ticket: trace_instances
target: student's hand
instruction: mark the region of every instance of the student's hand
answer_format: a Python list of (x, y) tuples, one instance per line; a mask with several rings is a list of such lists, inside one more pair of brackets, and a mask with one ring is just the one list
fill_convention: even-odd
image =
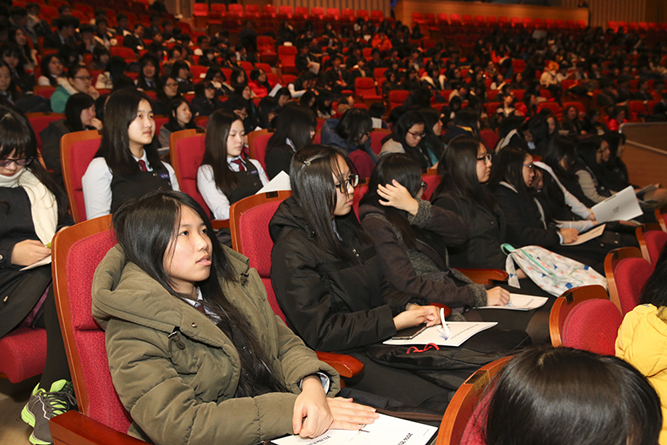
[(394, 207), (400, 210), (406, 211), (412, 215), (416, 215), (418, 210), (419, 205), (417, 200), (411, 196), (410, 192), (402, 185), (398, 181), (394, 179), (391, 184), (384, 185), (380, 184), (378, 186), (378, 195), (384, 200), (378, 200), (381, 205)]
[(593, 222), (597, 223), (595, 219), (596, 218), (594, 213), (591, 211), (589, 216), (586, 219), (590, 221), (595, 221)]
[(406, 310), (393, 318), (395, 326), (397, 331), (407, 328), (417, 326), (425, 322), (428, 328), (429, 327), (440, 323), (440, 320), (437, 307), (431, 306), (422, 306), (410, 304)]
[(91, 126), (95, 127), (96, 129), (101, 130), (103, 129), (103, 125), (102, 121), (96, 118), (93, 118), (91, 121)]
[(374, 408), (354, 403), (352, 399), (338, 397), (336, 398), (327, 398), (328, 405), (334, 419), (331, 429), (354, 430), (360, 430), (364, 425), (371, 424), (379, 417)]
[(578, 238), (578, 232), (576, 229), (568, 228), (562, 228), (564, 229), (560, 229), (560, 232), (563, 237), (563, 244), (569, 244), (575, 242)]
[(51, 254), (51, 250), (43, 245), (39, 240), (24, 240), (14, 245), (11, 256), (11, 264), (19, 266), (27, 266), (32, 264), (45, 258)]
[(510, 300), (510, 292), (502, 287), (497, 287), (487, 290), (487, 306), (505, 306)]
[(97, 100), (95, 99), (99, 98), (100, 94), (95, 88), (95, 87), (91, 85), (88, 89), (87, 93), (94, 99)]
[(324, 433), (331, 427), (334, 422), (334, 418), (330, 409), (329, 404), (320, 380), (318, 376), (312, 375), (303, 379), (302, 386), (302, 391), (296, 399), (293, 411), (293, 427), (294, 433), (304, 438), (314, 438)]

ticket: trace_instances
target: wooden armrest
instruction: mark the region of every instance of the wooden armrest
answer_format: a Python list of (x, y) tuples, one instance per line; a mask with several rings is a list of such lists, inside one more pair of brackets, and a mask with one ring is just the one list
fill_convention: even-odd
[(316, 351), (318, 358), (333, 367), (341, 376), (341, 377), (350, 378), (360, 373), (364, 367), (363, 363), (353, 357), (348, 355), (335, 353)]
[(494, 281), (506, 281), (509, 276), (505, 271), (498, 269), (456, 269), (465, 275), (469, 278), (474, 282), (478, 284), (490, 285)]
[(211, 222), (214, 229), (218, 230), (222, 228), (226, 228), (228, 229), (230, 228), (230, 224), (229, 219), (225, 220), (212, 220)]
[(444, 304), (431, 302), (430, 305), (439, 308), (443, 308), (444, 310), (445, 317), (448, 317), (452, 312), (451, 308)]
[(125, 434), (121, 433), (86, 416), (77, 411), (70, 411), (52, 418), (49, 423), (52, 436), (55, 445), (128, 445), (137, 445), (146, 443)]

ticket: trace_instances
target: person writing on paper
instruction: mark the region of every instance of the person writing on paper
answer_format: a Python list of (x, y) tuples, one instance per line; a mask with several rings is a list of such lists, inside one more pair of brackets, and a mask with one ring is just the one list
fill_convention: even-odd
[(125, 200), (141, 197), (150, 191), (158, 189), (170, 189), (179, 190), (179, 185), (171, 165), (161, 162), (154, 142), (155, 124), (150, 100), (144, 93), (134, 90), (120, 90), (111, 94), (105, 107), (105, 123), (99, 149), (82, 178), (82, 184), (87, 220), (115, 212)]
[(257, 160), (244, 158), (243, 151), (245, 133), (242, 120), (234, 113), (224, 110), (218, 110), (211, 114), (207, 125), (205, 150), (202, 163), (197, 172), (197, 187), (204, 200), (216, 219), (224, 220), (229, 219), (229, 210), (233, 203), (254, 194), (269, 182), (268, 178), (261, 165)]
[[(368, 191), (361, 200), (359, 212), (363, 229), (372, 237), (384, 274), (393, 286), (402, 291), (421, 295), (429, 301), (444, 304), (454, 309), (459, 307), (461, 314), (452, 319), (458, 321), (497, 321), (500, 328), (526, 330), (531, 323), (530, 333), (534, 341), (549, 341), (547, 324), (536, 319), (531, 325), (532, 317), (536, 311), (518, 313), (511, 311), (467, 311), (463, 309), (487, 306), (505, 306), (510, 300), (510, 291), (499, 286), (490, 289), (475, 283), (458, 270), (449, 268), (447, 247), (461, 245), (468, 239), (468, 221), (452, 212), (420, 199), (426, 188), (419, 164), (404, 154), (388, 154), (381, 158), (371, 176)], [(545, 317), (551, 304), (542, 309), (545, 313), (536, 318)]]
[(68, 212), (68, 202), (66, 194), (39, 161), (36, 138), (28, 119), (17, 110), (6, 106), (0, 106), (0, 291), (3, 299), (0, 308), (0, 339), (18, 328), (46, 328), (47, 355), (45, 369), (20, 417), (34, 429), (29, 439), (32, 444), (52, 443), (48, 420), (74, 407), (75, 403), (73, 388), (55, 306), (50, 263), (27, 270), (22, 269), (48, 258), (51, 253), (50, 244), (56, 232), (74, 223)]
[(488, 389), (484, 412), (477, 415), (470, 435), (463, 437), (461, 443), (482, 443), (488, 445), (514, 444), (519, 445), (560, 445), (567, 444), (590, 445), (657, 445), (662, 419), (658, 395), (647, 379), (628, 363), (615, 357), (597, 355), (584, 350), (545, 347), (528, 349), (514, 356), (502, 370)]
[(662, 430), (660, 434), (660, 443), (667, 443), (667, 361), (662, 353), (667, 343), (667, 249), (663, 249), (653, 272), (646, 282), (641, 293), (640, 304), (626, 314), (620, 327), (615, 347), (616, 356), (635, 366), (642, 374), (646, 376), (660, 397), (663, 420)]
[(157, 444), (210, 444), (251, 445), (292, 433), (315, 438), (331, 428), (357, 430), (378, 417), (374, 409), (355, 404), (350, 399), (332, 398), (340, 389), (339, 376), (282, 323), (267, 302), (265, 289), (257, 272), (249, 267), (247, 258), (217, 243), (209, 218), (195, 200), (180, 192), (157, 191), (122, 206), (114, 215), (113, 224), (119, 244), (110, 250), (97, 268), (92, 287), (92, 314), (105, 332), (107, 354), (113, 383), (121, 401), (134, 420), (129, 433)]
[(309, 145), (295, 153), (290, 170), (292, 196), (281, 203), (269, 225), (270, 234), (275, 243), (272, 252), (271, 280), (277, 299), (290, 327), (311, 347), (318, 350), (349, 353), (364, 363), (364, 372), (354, 388), (394, 399), (407, 405), (444, 412), (449, 398), (448, 391), (408, 371), (380, 365), (369, 359), (362, 348), (384, 341), (395, 335), (398, 330), (423, 324), (432, 325), (439, 324), (438, 310), (421, 297), (394, 289), (384, 277), (379, 256), (375, 252), (370, 238), (360, 225), (352, 208), (352, 198), (358, 179), (354, 166), (343, 151), (329, 146)]

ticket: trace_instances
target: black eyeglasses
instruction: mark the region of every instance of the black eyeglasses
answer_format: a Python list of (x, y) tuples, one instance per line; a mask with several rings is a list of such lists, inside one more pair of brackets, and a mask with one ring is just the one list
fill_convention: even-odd
[(351, 174), (348, 179), (342, 181), (335, 184), (335, 187), (343, 194), (347, 194), (350, 186), (353, 188), (357, 186), (359, 181), (359, 175), (355, 174)]
[(0, 161), (0, 167), (3, 168), (7, 168), (13, 163), (14, 163), (18, 166), (22, 167), (27, 165), (31, 163), (33, 159), (32, 156), (31, 158), (17, 159), (7, 159), (3, 161)]
[(478, 161), (491, 162), (492, 158), (492, 154), (488, 153), (486, 155), (480, 156), (476, 158)]

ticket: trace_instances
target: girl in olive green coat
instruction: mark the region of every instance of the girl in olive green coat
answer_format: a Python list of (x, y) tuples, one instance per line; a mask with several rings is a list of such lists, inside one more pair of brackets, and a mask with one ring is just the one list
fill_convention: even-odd
[(349, 399), (329, 398), (339, 391), (339, 378), (334, 369), (322, 362), (273, 313), (267, 301), (264, 287), (256, 271), (249, 268), (247, 258), (230, 250), (224, 251), (212, 233), (210, 222), (199, 205), (185, 194), (170, 191), (150, 194), (121, 208), (114, 215), (114, 225), (120, 246), (112, 249), (98, 267), (93, 284), (93, 315), (106, 332), (106, 345), (111, 375), (120, 399), (134, 420), (130, 432), (143, 439), (162, 444), (253, 444), (291, 433), (314, 438), (330, 428), (357, 429), (377, 418), (373, 409), (354, 404)]

